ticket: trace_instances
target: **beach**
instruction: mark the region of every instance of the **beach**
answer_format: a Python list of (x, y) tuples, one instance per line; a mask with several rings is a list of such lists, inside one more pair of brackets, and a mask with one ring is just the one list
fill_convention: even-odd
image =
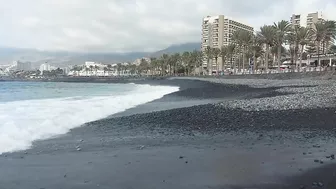
[(112, 188), (129, 189), (172, 189), (237, 189), (324, 188), (336, 188), (336, 161), (334, 157), (336, 153), (336, 118), (335, 95), (336, 87), (334, 80), (317, 77), (298, 77), (289, 79), (277, 78), (204, 78), (192, 77), (188, 78), (168, 78), (153, 80), (143, 80), (131, 81), (137, 84), (146, 84), (162, 86), (178, 86), (181, 90), (166, 95), (159, 99), (134, 107), (99, 120), (87, 123), (65, 134), (46, 140), (35, 141), (31, 149), (17, 152), (0, 154), (0, 188), (17, 189), (86, 189), (99, 188), (108, 189)]

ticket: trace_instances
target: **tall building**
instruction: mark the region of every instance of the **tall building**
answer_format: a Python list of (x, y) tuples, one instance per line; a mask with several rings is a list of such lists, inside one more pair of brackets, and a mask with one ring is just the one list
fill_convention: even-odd
[(301, 14), (292, 14), (291, 19), (290, 17), (290, 22), (294, 28), (294, 26), (312, 27), (314, 26), (314, 24), (320, 21), (323, 21), (322, 14), (321, 12), (313, 12), (315, 13)]
[(299, 14), (300, 15), (294, 14), (291, 16), (290, 22), (293, 27), (297, 26), (301, 26), (301, 15)]
[(315, 13), (309, 13), (307, 16), (307, 17), (306, 27), (314, 27), (314, 24), (318, 22), (322, 22), (323, 21), (322, 16), (323, 15), (321, 15), (317, 12)]
[[(218, 15), (216, 16), (208, 16), (203, 18), (202, 27), (202, 38), (201, 48), (202, 52), (204, 52), (208, 46), (212, 48), (220, 48), (229, 44), (232, 42), (232, 35), (236, 30), (240, 29), (248, 31), (252, 33), (254, 32), (254, 28), (250, 26), (237, 21), (227, 17), (223, 15)], [(209, 67), (207, 64), (207, 57), (204, 57), (203, 63), (203, 67), (208, 69), (209, 71), (213, 71), (217, 70), (215, 60), (211, 61), (210, 62), (214, 63)], [(221, 58), (218, 58), (218, 62), (219, 70), (223, 70), (223, 67), (221, 63), (222, 62)]]
[[(313, 12), (315, 13), (301, 14), (293, 14), (291, 17), (291, 23), (293, 27), (298, 26), (300, 26), (310, 28), (315, 28), (315, 24), (319, 22), (323, 22), (324, 20), (322, 16), (322, 12)], [(320, 45), (320, 52), (322, 53), (327, 51), (332, 44), (332, 42), (331, 42), (324, 47), (323, 45)]]

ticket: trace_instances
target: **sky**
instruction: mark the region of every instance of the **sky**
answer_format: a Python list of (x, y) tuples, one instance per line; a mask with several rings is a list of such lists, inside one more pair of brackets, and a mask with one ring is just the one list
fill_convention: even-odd
[(189, 42), (200, 42), (202, 18), (208, 15), (217, 15), (222, 14), (252, 26), (257, 30), (264, 24), (271, 24), (282, 19), (289, 20), (292, 13), (301, 14), (322, 11), (323, 17), (336, 20), (336, 0), (256, 0), (252, 1), (242, 0), (28, 0), (0, 0), (0, 47), (11, 47), (32, 48), (42, 50), (55, 50), (89, 52), (118, 52), (141, 51), (152, 51), (164, 48), (172, 44), (177, 44)]

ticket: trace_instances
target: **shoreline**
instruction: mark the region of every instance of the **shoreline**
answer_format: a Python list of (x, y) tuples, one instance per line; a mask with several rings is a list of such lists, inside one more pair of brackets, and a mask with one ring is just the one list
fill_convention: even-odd
[(19, 81), (26, 82), (24, 81), (37, 82), (82, 82), (115, 83), (126, 83), (136, 81), (142, 82), (147, 81), (164, 80), (170, 78), (179, 78), (183, 79), (187, 78), (189, 79), (191, 78), (196, 79), (200, 78), (205, 79), (215, 78), (222, 79), (258, 79), (277, 80), (281, 80), (304, 79), (320, 79), (325, 80), (336, 79), (336, 71), (316, 71), (314, 72), (298, 72), (300, 73), (294, 72), (281, 73), (263, 74), (256, 74), (234, 75), (210, 76), (205, 75), (203, 76), (156, 76), (154, 75), (150, 76), (146, 76), (110, 77), (102, 77), (92, 76), (88, 77), (84, 76), (75, 76), (77, 77), (68, 76), (56, 78), (31, 79), (23, 78), (14, 78), (6, 77), (0, 78), (0, 82), (13, 81)]
[[(77, 189), (108, 188), (188, 188), (192, 189), (205, 188), (271, 188), (269, 189), (312, 187), (312, 183), (321, 183), (328, 188), (336, 187), (336, 181), (334, 171), (336, 161), (325, 157), (336, 153), (335, 136), (336, 108), (332, 103), (330, 107), (319, 107), (315, 105), (309, 108), (294, 106), (286, 109), (274, 104), (281, 103), (283, 99), (299, 101), (292, 93), (299, 93), (302, 97), (311, 90), (317, 90), (316, 86), (299, 86), (294, 82), (293, 87), (288, 87), (286, 82), (275, 81), (255, 87), (248, 86), (257, 84), (261, 80), (235, 81), (201, 81), (175, 78), (152, 81), (140, 81), (135, 84), (166, 85), (180, 86), (180, 91), (166, 95), (162, 98), (84, 125), (56, 138), (34, 142), (33, 148), (22, 152), (6, 153), (0, 156), (0, 164), (3, 165), (0, 174), (0, 188), (49, 188)], [(249, 106), (257, 107), (252, 101), (257, 99), (262, 100), (269, 99), (268, 103), (273, 101), (273, 106), (261, 106), (254, 110), (248, 109)], [(321, 97), (315, 94), (317, 104)], [(75, 146), (80, 146), (81, 150), (77, 151)], [(329, 81), (322, 81), (323, 86)], [(318, 158), (318, 163), (314, 162)]]

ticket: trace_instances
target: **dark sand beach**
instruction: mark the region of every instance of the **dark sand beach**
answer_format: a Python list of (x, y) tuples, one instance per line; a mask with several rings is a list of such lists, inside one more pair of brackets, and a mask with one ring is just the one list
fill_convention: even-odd
[[(167, 95), (160, 99), (150, 102), (111, 116), (105, 119), (92, 122), (75, 129), (64, 135), (43, 141), (36, 141), (31, 149), (21, 152), (7, 153), (0, 155), (0, 188), (9, 189), (87, 189), (101, 188), (106, 189), (251, 189), (281, 189), (336, 188), (336, 161), (334, 155), (336, 151), (336, 109), (333, 103), (335, 97), (310, 92), (320, 86), (333, 87), (332, 81), (323, 81), (306, 86), (312, 81), (294, 82), (278, 80), (276, 84), (255, 87), (245, 84), (250, 83), (258, 84), (259, 80), (250, 80), (238, 83), (214, 82), (186, 79), (161, 79), (163, 80), (139, 81), (135, 83), (145, 83), (153, 85), (165, 85), (180, 86), (180, 91)], [(288, 108), (280, 103), (288, 103), (292, 105), (292, 101), (312, 103), (308, 108), (297, 105)], [(316, 101), (308, 100), (309, 93)], [(325, 102), (323, 97), (330, 99)], [(292, 83), (291, 87), (286, 85)]]

